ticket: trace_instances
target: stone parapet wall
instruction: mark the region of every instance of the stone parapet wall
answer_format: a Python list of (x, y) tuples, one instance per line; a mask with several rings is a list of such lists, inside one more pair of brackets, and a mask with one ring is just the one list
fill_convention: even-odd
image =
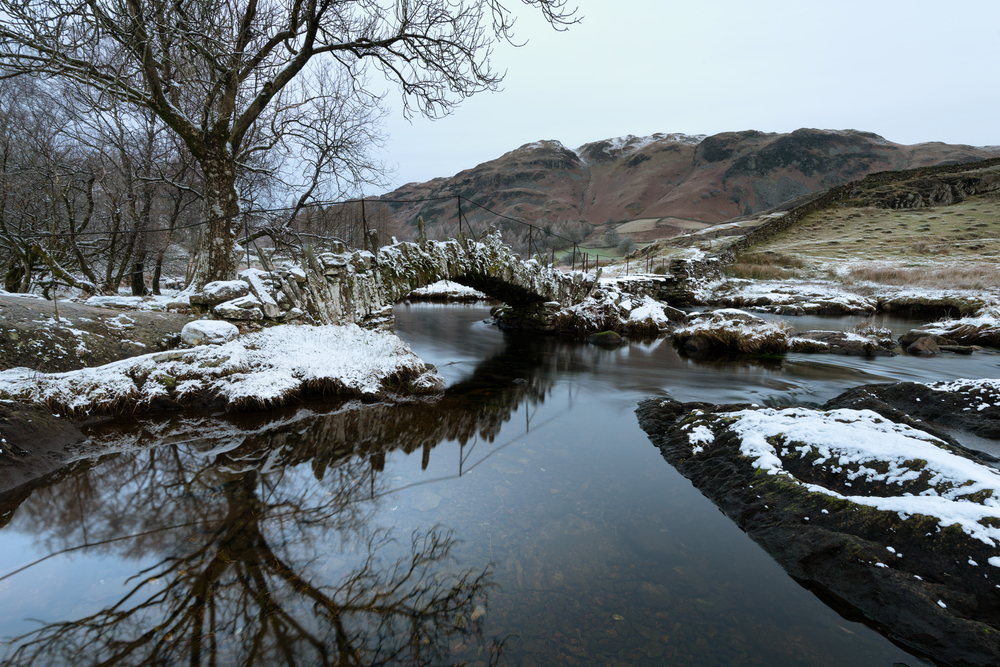
[(721, 278), (721, 264), (716, 257), (706, 257), (701, 259), (674, 259), (670, 261), (667, 271), (663, 274), (644, 274), (635, 276), (619, 277), (614, 279), (618, 288), (622, 293), (634, 296), (647, 296), (671, 305), (698, 304), (697, 288), (701, 283)]
[(572, 306), (584, 300), (597, 283), (598, 277), (579, 272), (567, 273), (546, 265), (538, 259), (523, 260), (503, 243), (499, 231), (491, 229), (477, 242), (464, 237), (446, 241), (398, 242), (378, 249), (377, 253), (334, 247), (332, 252), (317, 253), (306, 247), (301, 265), (277, 268), (271, 271), (250, 269), (241, 273), (238, 281), (211, 283), (201, 292), (190, 296), (191, 304), (204, 306), (221, 318), (248, 321), (270, 320), (285, 321), (300, 319), (322, 324), (356, 324), (368, 328), (391, 328), (393, 324), (392, 306), (415, 289), (446, 279), (471, 287), (501, 301), (519, 306), (556, 302), (563, 306)]

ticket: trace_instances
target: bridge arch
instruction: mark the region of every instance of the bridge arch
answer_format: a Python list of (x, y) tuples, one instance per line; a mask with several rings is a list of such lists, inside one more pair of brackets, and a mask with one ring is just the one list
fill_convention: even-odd
[(379, 248), (376, 253), (335, 247), (332, 252), (316, 253), (306, 246), (302, 265), (279, 267), (272, 270), (249, 269), (239, 274), (240, 280), (211, 283), (200, 293), (190, 295), (190, 303), (211, 308), (216, 315), (227, 319), (288, 321), (302, 318), (321, 324), (356, 324), (369, 328), (387, 328), (393, 325), (392, 306), (416, 289), (446, 279), (471, 287), (515, 307), (546, 303), (565, 307), (577, 304), (587, 297), (598, 282), (598, 276), (577, 272), (567, 273), (533, 259), (524, 261), (503, 242), (499, 230), (492, 228), (476, 241), (463, 236), (445, 241), (398, 242)]

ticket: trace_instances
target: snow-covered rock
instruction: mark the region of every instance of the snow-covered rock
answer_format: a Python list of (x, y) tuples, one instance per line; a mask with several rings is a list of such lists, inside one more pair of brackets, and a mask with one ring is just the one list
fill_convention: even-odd
[(263, 319), (264, 315), (261, 301), (255, 296), (251, 294), (247, 295), (217, 304), (212, 309), (214, 313), (220, 317), (233, 320), (259, 320)]
[(994, 561), (1000, 542), (1000, 473), (934, 435), (871, 410), (790, 408), (782, 409), (732, 405), (709, 406), (658, 397), (641, 402), (638, 412), (640, 424), (670, 463), (798, 580), (810, 582), (848, 602), (873, 621), (886, 626), (897, 640), (935, 657), (965, 655), (964, 665), (1000, 665), (1000, 641), (993, 631), (1000, 619), (996, 606), (978, 602), (996, 596)]
[(217, 320), (196, 320), (185, 325), (181, 332), (181, 339), (186, 343), (193, 346), (206, 345), (216, 345), (228, 342), (236, 338), (239, 334), (239, 329), (231, 323)]
[(645, 296), (640, 299), (633, 299), (623, 329), (628, 333), (656, 335), (666, 330), (670, 326), (670, 321), (664, 311), (664, 305), (649, 296)]
[(239, 277), (244, 281), (249, 284), (253, 293), (257, 298), (264, 316), (271, 319), (278, 319), (284, 314), (273, 295), (274, 289), (271, 285), (271, 273), (251, 268), (240, 273)]
[(189, 312), (191, 304), (189, 295), (178, 295), (167, 300), (164, 305), (167, 310), (185, 313)]
[(232, 280), (230, 281), (216, 281), (208, 283), (201, 292), (191, 294), (189, 298), (191, 304), (211, 306), (249, 295), (251, 290), (250, 285), (242, 280)]
[(766, 321), (738, 309), (727, 308), (717, 310), (695, 318), (689, 323), (677, 328), (673, 332), (673, 343), (691, 353), (699, 353), (709, 351), (728, 351), (749, 354), (779, 354), (788, 351), (791, 328), (787, 323), (780, 321)]
[(408, 299), (436, 301), (468, 301), (485, 300), (489, 298), (481, 292), (472, 288), (447, 280), (443, 280), (414, 290), (408, 295)]

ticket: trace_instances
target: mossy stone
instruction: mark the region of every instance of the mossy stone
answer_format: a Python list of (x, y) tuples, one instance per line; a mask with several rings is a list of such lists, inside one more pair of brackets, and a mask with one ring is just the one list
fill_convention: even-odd
[(620, 346), (624, 343), (624, 339), (620, 335), (613, 331), (605, 331), (599, 333), (593, 334), (587, 337), (587, 342), (603, 347), (611, 348)]

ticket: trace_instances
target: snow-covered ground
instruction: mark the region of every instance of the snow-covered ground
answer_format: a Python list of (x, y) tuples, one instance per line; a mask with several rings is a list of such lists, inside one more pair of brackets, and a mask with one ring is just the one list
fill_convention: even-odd
[(643, 336), (658, 335), (666, 331), (670, 322), (665, 310), (666, 305), (649, 296), (629, 295), (621, 290), (617, 280), (602, 280), (600, 286), (579, 303), (561, 309), (554, 315), (555, 319), (563, 323), (563, 330), (578, 333), (596, 333), (604, 331), (619, 331)]
[(394, 386), (420, 394), (441, 389), (444, 380), (423, 362), (394, 334), (364, 330), (355, 325), (322, 327), (281, 325), (241, 337), (226, 344), (149, 354), (93, 368), (54, 374), (43, 374), (22, 368), (0, 372), (0, 398), (47, 405), (58, 411), (77, 414), (113, 412), (153, 404), (158, 398), (184, 405), (188, 400), (210, 398), (238, 407), (264, 407), (280, 405), (291, 397), (310, 390), (331, 390), (344, 395), (378, 397)]
[[(940, 529), (956, 524), (967, 534), (991, 546), (1000, 546), (1000, 529), (983, 519), (1000, 516), (1000, 474), (997, 470), (953, 454), (940, 447), (943, 443), (927, 433), (889, 421), (872, 411), (843, 409), (821, 412), (805, 408), (768, 409), (731, 412), (735, 420), (728, 427), (742, 437), (741, 453), (753, 459), (754, 466), (772, 475), (785, 475), (812, 491), (898, 514), (904, 519), (918, 514), (937, 518)], [(878, 493), (851, 496), (814, 483), (800, 481), (785, 468), (784, 460), (804, 458), (818, 453), (812, 464), (828, 474), (841, 476), (853, 482), (878, 485)], [(706, 448), (705, 435), (692, 431), (689, 439), (693, 447)], [(907, 483), (919, 482), (927, 488), (915, 495), (907, 489)], [(999, 558), (990, 559), (991, 564), (1000, 566)]]

